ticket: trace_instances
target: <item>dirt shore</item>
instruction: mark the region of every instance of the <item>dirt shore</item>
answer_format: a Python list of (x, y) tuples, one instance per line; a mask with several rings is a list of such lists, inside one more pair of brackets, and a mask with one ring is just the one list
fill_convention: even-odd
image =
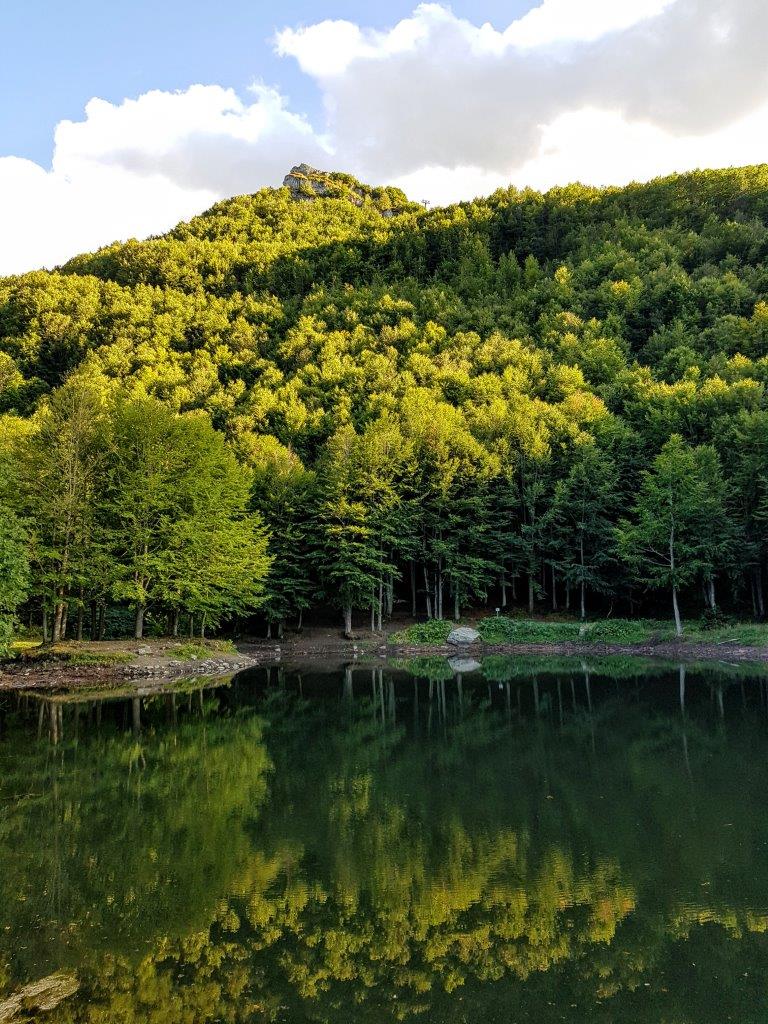
[(48, 651), (37, 647), (22, 653), (14, 660), (0, 664), (0, 691), (42, 689), (51, 691), (105, 688), (132, 681), (165, 680), (191, 677), (228, 675), (256, 665), (269, 655), (227, 649), (225, 645), (193, 643), (199, 650), (191, 653), (190, 644), (172, 640), (137, 641), (70, 642)]

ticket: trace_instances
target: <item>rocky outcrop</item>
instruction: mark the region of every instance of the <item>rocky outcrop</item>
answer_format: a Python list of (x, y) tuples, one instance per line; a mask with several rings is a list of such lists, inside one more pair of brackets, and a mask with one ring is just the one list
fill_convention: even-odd
[(284, 179), (283, 185), (288, 188), (295, 201), (311, 201), (317, 198), (335, 197), (348, 199), (360, 207), (364, 201), (364, 191), (353, 179), (342, 181), (340, 176), (318, 170), (305, 163), (302, 163), (293, 167)]
[(288, 189), (293, 200), (299, 202), (309, 202), (325, 198), (341, 199), (358, 207), (371, 205), (385, 218), (389, 219), (413, 206), (401, 190), (390, 187), (371, 187), (361, 183), (351, 175), (339, 172), (326, 172), (303, 163), (294, 166), (284, 178), (283, 186)]

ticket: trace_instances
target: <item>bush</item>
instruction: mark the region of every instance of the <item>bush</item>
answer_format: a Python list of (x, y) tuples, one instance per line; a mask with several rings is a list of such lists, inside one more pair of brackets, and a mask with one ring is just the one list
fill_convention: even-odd
[(653, 626), (641, 620), (608, 619), (586, 624), (583, 631), (582, 642), (587, 643), (619, 644), (624, 645), (645, 643), (652, 638), (654, 633)]
[(543, 622), (512, 619), (507, 617), (500, 616), (492, 618), (487, 618), (480, 623), (479, 630), (483, 641), (490, 644), (535, 644), (576, 642), (579, 638), (579, 624), (571, 622)]
[(414, 624), (404, 631), (392, 634), (389, 640), (395, 644), (407, 644), (442, 645), (446, 643), (448, 636), (454, 627), (454, 623), (447, 620), (430, 620), (426, 622)]
[(715, 630), (723, 627), (728, 624), (728, 619), (718, 607), (705, 609), (699, 621), (699, 628), (704, 631)]

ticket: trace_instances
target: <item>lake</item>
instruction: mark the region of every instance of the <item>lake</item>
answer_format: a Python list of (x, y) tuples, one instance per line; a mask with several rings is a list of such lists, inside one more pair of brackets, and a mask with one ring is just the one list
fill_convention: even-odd
[(219, 1022), (494, 1024), (618, 1024), (746, 1024), (768, 1020), (768, 674), (760, 667), (490, 657), (481, 664), (428, 658), (393, 666), (276, 666), (244, 672), (228, 681), (191, 680), (160, 696), (109, 699), (2, 695), (0, 709), (0, 1022), (36, 1020), (51, 1024), (213, 1024)]

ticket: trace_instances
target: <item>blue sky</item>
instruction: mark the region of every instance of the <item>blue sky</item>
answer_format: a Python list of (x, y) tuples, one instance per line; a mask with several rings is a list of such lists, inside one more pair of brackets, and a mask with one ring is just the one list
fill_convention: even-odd
[(325, 169), (347, 171), (372, 184), (396, 184), (416, 199), (444, 203), (485, 194), (509, 184), (543, 189), (577, 180), (594, 185), (618, 184), (687, 169), (768, 162), (768, 4), (763, 0), (452, 0), (313, 0), (285, 0), (280, 4), (247, 0), (0, 0), (0, 275), (53, 265), (112, 241), (160, 233), (227, 197), (279, 185), (292, 164), (307, 161)]
[[(255, 78), (280, 87), (293, 103), (314, 119), (322, 117), (321, 95), (316, 85), (300, 73), (294, 63), (276, 56), (271, 43), (277, 29), (329, 19), (350, 19), (381, 30), (411, 13), (416, 3), (400, 0), (360, 3), (353, 0), (283, 0), (282, 4), (253, 0), (131, 0), (121, 4), (108, 0), (2, 0), (0, 55), (0, 155), (24, 156), (46, 166), (50, 163), (55, 125), (63, 119), (81, 119), (85, 103), (95, 95), (115, 103), (153, 89), (182, 90), (195, 83), (218, 83), (243, 92)], [(450, 5), (456, 14), (504, 26), (535, 5), (531, 0), (455, 0)]]

